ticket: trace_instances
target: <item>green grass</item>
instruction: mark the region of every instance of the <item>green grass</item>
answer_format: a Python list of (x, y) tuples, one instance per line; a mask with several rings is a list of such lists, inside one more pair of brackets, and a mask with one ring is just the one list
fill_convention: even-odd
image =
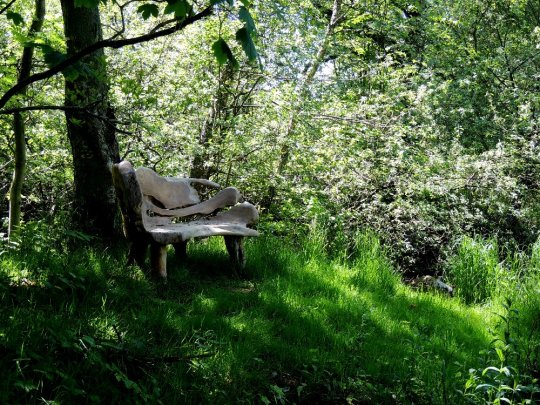
[(474, 239), (469, 237), (464, 237), (459, 246), (455, 255), (450, 259), (449, 268), (449, 277), (451, 281), (455, 286), (461, 298), (467, 303), (482, 303), (489, 299), (493, 294), (497, 287), (498, 275), (500, 271), (498, 252), (498, 247), (495, 240), (484, 241), (478, 238)]
[[(94, 246), (70, 250), (42, 231), (32, 236), (27, 235), (21, 247), (1, 254), (0, 313), (0, 399), (1, 403), (56, 401), (61, 404), (81, 400), (86, 402), (249, 403), (459, 403), (465, 400), (457, 391), (464, 388), (469, 368), (480, 367), (479, 352), (489, 347), (492, 338), (487, 329), (497, 327), (496, 309), (489, 305), (466, 306), (461, 299), (413, 291), (399, 281), (376, 238), (368, 233), (357, 236), (354, 255), (327, 255), (323, 236), (313, 232), (296, 250), (284, 239), (265, 237), (247, 241), (247, 279), (234, 279), (220, 238), (189, 243), (189, 259), (181, 264), (170, 251), (168, 284), (151, 282), (138, 267), (125, 268), (124, 248), (108, 249)], [(539, 314), (540, 302), (527, 301), (529, 321)], [(532, 295), (538, 285), (529, 284)]]

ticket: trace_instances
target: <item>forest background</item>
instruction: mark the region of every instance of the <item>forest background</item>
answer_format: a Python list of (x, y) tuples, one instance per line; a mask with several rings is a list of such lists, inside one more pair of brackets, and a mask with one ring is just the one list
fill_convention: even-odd
[[(40, 28), (31, 30), (41, 1), (0, 1), (0, 95), (25, 79), (22, 56), (26, 49), (34, 49), (31, 64), (34, 72), (50, 71), (81, 49), (101, 39), (80, 28), (81, 42), (72, 39), (82, 24), (66, 10), (92, 12), (106, 39), (136, 38), (174, 26), (178, 29), (149, 41), (104, 46), (104, 54), (95, 53), (15, 93), (0, 110), (0, 195), (8, 195), (17, 163), (18, 145), (28, 153), (20, 203), (24, 228), (90, 243), (119, 232), (119, 221), (106, 169), (115, 159), (128, 159), (136, 166), (148, 166), (163, 175), (205, 177), (224, 186), (234, 185), (261, 210), (261, 233), (285, 239), (302, 250), (306, 232), (324, 229), (323, 251), (354, 258), (360, 232), (373, 232), (381, 241), (393, 270), (407, 277), (444, 274), (466, 304), (485, 304), (491, 295), (509, 298), (520, 282), (538, 288), (538, 270), (534, 265), (540, 221), (539, 87), (540, 83), (540, 4), (533, 0), (420, 1), (301, 1), (241, 2), (129, 1), (125, 4), (88, 0), (49, 2)], [(0, 199), (1, 228), (7, 235), (10, 197)], [(99, 152), (77, 142), (87, 133), (96, 133)], [(529, 373), (538, 373), (538, 356), (529, 363)], [(17, 121), (24, 123), (23, 142), (17, 136)], [(527, 328), (537, 334), (538, 324), (529, 324)], [(5, 240), (6, 252), (16, 249)]]

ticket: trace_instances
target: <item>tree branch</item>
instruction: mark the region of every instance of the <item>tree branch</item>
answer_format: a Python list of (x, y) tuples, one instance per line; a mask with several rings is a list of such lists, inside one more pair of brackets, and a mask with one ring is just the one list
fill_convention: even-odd
[[(13, 113), (30, 111), (47, 110), (74, 111), (81, 112), (90, 116), (97, 118), (106, 122), (110, 125), (119, 124), (117, 123), (126, 125), (126, 122), (122, 123), (101, 115), (93, 113), (89, 111), (84, 107), (71, 106), (51, 105), (45, 105), (43, 106), (30, 106), (14, 108), (0, 110), (0, 115), (4, 115), (13, 114)], [(115, 126), (115, 130), (121, 133), (131, 135), (132, 133), (128, 131), (123, 130)]]
[(13, 0), (11, 1), (3, 7), (0, 11), (0, 15), (2, 14), (14, 4), (16, 0)]
[(1, 172), (7, 167), (15, 160), (13, 158), (11, 159), (7, 162), (4, 165), (0, 166), (0, 172)]
[(31, 75), (27, 79), (17, 83), (6, 92), (0, 99), (0, 109), (3, 108), (10, 99), (27, 86), (35, 82), (51, 77), (96, 51), (100, 49), (107, 48), (117, 49), (122, 47), (150, 41), (154, 39), (172, 34), (181, 30), (187, 26), (213, 14), (213, 5), (210, 5), (197, 14), (186, 18), (180, 21), (175, 25), (169, 28), (130, 38), (114, 40), (110, 39), (99, 41), (67, 58), (51, 68), (45, 71)]
[(65, 111), (70, 110), (85, 110), (81, 107), (74, 107), (57, 105), (46, 105), (44, 106), (30, 106), (14, 108), (4, 109), (0, 110), (0, 115), (4, 115), (11, 114), (18, 112), (34, 111), (41, 110), (60, 110)]

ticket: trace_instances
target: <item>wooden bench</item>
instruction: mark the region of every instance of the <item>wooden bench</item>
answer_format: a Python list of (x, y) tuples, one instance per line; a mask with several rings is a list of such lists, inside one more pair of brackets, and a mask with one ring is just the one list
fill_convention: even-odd
[[(238, 203), (241, 197), (237, 189), (231, 187), (221, 190), (212, 198), (201, 203), (198, 192), (190, 185), (195, 182), (209, 187), (220, 188), (218, 184), (202, 179), (182, 179), (161, 177), (149, 168), (139, 168), (136, 172), (129, 161), (123, 161), (112, 166), (112, 176), (123, 219), (124, 233), (130, 244), (128, 259), (129, 264), (136, 263), (143, 267), (147, 249), (150, 245), (150, 258), (152, 273), (155, 277), (166, 278), (167, 274), (166, 265), (167, 245), (173, 245), (177, 256), (185, 257), (187, 243), (190, 239), (214, 236), (224, 236), (226, 247), (235, 268), (243, 269), (245, 258), (243, 247), (243, 236), (258, 236), (258, 232), (250, 227), (258, 221), (258, 213), (255, 207), (247, 202)], [(227, 207), (232, 207), (226, 211), (219, 211)]]

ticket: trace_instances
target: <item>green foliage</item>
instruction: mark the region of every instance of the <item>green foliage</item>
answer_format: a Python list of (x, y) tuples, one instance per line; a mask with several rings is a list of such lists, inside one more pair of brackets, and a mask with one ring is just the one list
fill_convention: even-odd
[(244, 51), (249, 60), (254, 60), (257, 58), (257, 54), (255, 46), (251, 37), (251, 35), (247, 27), (239, 29), (236, 33), (236, 40), (241, 44)]
[(366, 283), (377, 283), (382, 288), (387, 290), (387, 293), (392, 294), (399, 279), (396, 274), (385, 250), (381, 245), (378, 237), (371, 231), (358, 233), (355, 237), (355, 245), (352, 257), (355, 262), (355, 266), (359, 269), (359, 273), (357, 279), (361, 284)]
[[(17, 381), (16, 392), (27, 398), (39, 391), (47, 399), (71, 402), (92, 391), (101, 400), (104, 392), (151, 402), (159, 396), (170, 402), (313, 402), (319, 398), (332, 402), (459, 402), (454, 389), (463, 388), (461, 370), (474, 369), (465, 397), (488, 401), (507, 391), (519, 399), (518, 385), (530, 386), (539, 369), (540, 190), (537, 5), (524, 1), (404, 3), (367, 1), (350, 8), (344, 3), (343, 15), (311, 83), (299, 94), (302, 79), (323, 41), (330, 11), (328, 2), (213, 2), (217, 14), (176, 36), (107, 53), (114, 123), (130, 134), (118, 133), (122, 156), (167, 175), (189, 174), (195, 156), (201, 155), (211, 180), (238, 187), (248, 200), (263, 206), (273, 185), (276, 194), (259, 227), (268, 238), (248, 243), (250, 281), (240, 281), (221, 276), (228, 269), (222, 244), (213, 241), (190, 246), (191, 262), (177, 263), (168, 286), (162, 289), (149, 284), (137, 269), (127, 275), (121, 258), (86, 248), (74, 255), (72, 246), (98, 242), (86, 235), (60, 226), (72, 209), (72, 171), (62, 112), (28, 112), (29, 169), (23, 197), (26, 226), (1, 248), (3, 324), (18, 319), (0, 339), (8, 357), (6, 386)], [(0, 87), (4, 92), (16, 82), (18, 57), (27, 40), (23, 25), (31, 11), (29, 4), (17, 2), (0, 22)], [(504, 297), (511, 297), (521, 317), (511, 325), (513, 344), (502, 338), (477, 362), (477, 350), (488, 345), (484, 323), (493, 327), (490, 308)], [(59, 4), (52, 2), (43, 36), (37, 39), (37, 66), (53, 66), (65, 58)], [(192, 2), (176, 0), (164, 4), (140, 3), (133, 7), (143, 18), (127, 23), (125, 34), (128, 38), (153, 29), (162, 10), (180, 19), (192, 14)], [(397, 272), (416, 274), (446, 273), (462, 302), (410, 291), (399, 283)], [(14, 100), (13, 105), (63, 105), (62, 79), (36, 84)], [(0, 193), (6, 193), (13, 166), (10, 116), (0, 116), (0, 127), (7, 140), (0, 143)], [(114, 2), (103, 2), (105, 38), (121, 30)], [(79, 65), (66, 72), (66, 78), (92, 72)], [(99, 0), (79, 0), (77, 6), (97, 7)], [(32, 219), (55, 217), (55, 227)], [(257, 58), (264, 62), (264, 71), (247, 62)], [(289, 161), (279, 170), (283, 150), (288, 150)], [(183, 357), (203, 356), (169, 363), (158, 360)], [(25, 288), (23, 279), (37, 281), (37, 286)], [(203, 128), (210, 128), (208, 141), (202, 142)], [(1, 199), (0, 210), (4, 217), (8, 201)], [(249, 61), (234, 57), (244, 51)], [(151, 378), (167, 381), (158, 387)]]
[(214, 42), (212, 46), (212, 49), (217, 60), (220, 65), (222, 65), (228, 62), (234, 67), (238, 67), (238, 63), (231, 50), (226, 42), (223, 38), (220, 38)]
[[(112, 52), (108, 56), (113, 104), (120, 127), (134, 135), (118, 133), (122, 156), (168, 175), (189, 174), (195, 156), (202, 152), (211, 178), (225, 185), (237, 185), (254, 204), (264, 203), (271, 185), (277, 189), (269, 214), (279, 224), (267, 226), (280, 232), (303, 231), (319, 214), (310, 205), (315, 199), (330, 220), (330, 238), (340, 232), (352, 239), (358, 229), (372, 228), (381, 236), (391, 258), (402, 273), (421, 274), (445, 271), (445, 260), (462, 237), (473, 234), (526, 248), (536, 240), (540, 223), (538, 153), (538, 102), (535, 90), (537, 30), (532, 12), (521, 2), (487, 5), (480, 2), (437, 3), (429, 7), (411, 6), (406, 19), (400, 1), (382, 9), (377, 2), (367, 2), (353, 9), (344, 8), (345, 17), (329, 42), (324, 62), (306, 91), (306, 101), (297, 117), (295, 131), (284, 139), (297, 99), (298, 80), (315, 54), (325, 32), (330, 5), (319, 2), (253, 4), (232, 1), (215, 8), (216, 15), (190, 28), (182, 35)], [(71, 172), (63, 120), (59, 112), (31, 112), (29, 125), (30, 171), (23, 198), (28, 218), (36, 218), (69, 206)], [(27, 30), (2, 20), (2, 57), (7, 63), (1, 67), (0, 86), (5, 90), (16, 81), (16, 61)], [(49, 12), (44, 34), (36, 42), (44, 44), (36, 62), (52, 66), (64, 59), (63, 29), (57, 4)], [(161, 9), (175, 6), (183, 16), (190, 2), (174, 1), (159, 8), (153, 3), (138, 4), (135, 8), (148, 21), (136, 20), (126, 26), (127, 37), (151, 30)], [(62, 105), (61, 79), (30, 87), (27, 99), (19, 95), (17, 102), (54, 105)], [(0, 189), (5, 195), (11, 174), (11, 139), (0, 145), (0, 160), (9, 164), (1, 175)], [(104, 21), (120, 21), (113, 3), (101, 7)], [(283, 145), (290, 147), (290, 158), (282, 174), (277, 173)], [(212, 140), (199, 144), (203, 123), (212, 122)], [(238, 58), (241, 52), (264, 63), (264, 72)], [(67, 79), (90, 73), (79, 65), (65, 72)], [(219, 93), (226, 94), (213, 118), (207, 113)], [(31, 9), (22, 3), (12, 9), (26, 19)], [(241, 67), (237, 73), (222, 76), (227, 64)], [(9, 116), (2, 116), (2, 128), (9, 135)], [(3, 198), (0, 207), (4, 217), (8, 204)], [(105, 37), (115, 35), (107, 22)]]
[(11, 11), (7, 11), (6, 14), (6, 18), (9, 20), (13, 21), (14, 24), (18, 26), (19, 25), (21, 25), (24, 21), (23, 17), (18, 13)]
[(146, 20), (147, 19), (151, 16), (157, 17), (159, 13), (158, 5), (154, 4), (144, 4), (140, 6), (139, 6), (137, 10), (137, 11), (141, 13), (142, 17)]
[(241, 6), (239, 10), (239, 16), (240, 20), (244, 22), (246, 30), (248, 31), (248, 33), (252, 34), (256, 32), (256, 28), (255, 23), (247, 6)]
[(43, 53), (44, 61), (49, 67), (53, 67), (58, 64), (62, 62), (67, 58), (66, 54), (59, 51), (47, 44), (38, 43), (34, 45), (39, 48)]
[(185, 0), (167, 0), (167, 5), (164, 10), (164, 14), (169, 14), (174, 13), (176, 18), (183, 18), (187, 16), (192, 10), (192, 6)]
[(211, 0), (210, 4), (211, 3), (213, 5), (219, 4), (224, 2), (226, 1), (231, 7), (234, 3), (234, 0)]
[[(465, 399), (470, 403), (503, 404), (529, 404), (536, 403), (540, 398), (540, 386), (537, 379), (525, 374), (519, 346), (512, 333), (516, 323), (520, 322), (519, 311), (512, 307), (512, 301), (508, 299), (504, 305), (505, 314), (500, 316), (502, 323), (502, 337), (495, 336), (489, 350), (482, 352), (485, 364), (485, 368), (469, 369), (469, 378), (465, 385), (465, 390), (461, 392)], [(526, 354), (530, 356), (531, 352)]]

